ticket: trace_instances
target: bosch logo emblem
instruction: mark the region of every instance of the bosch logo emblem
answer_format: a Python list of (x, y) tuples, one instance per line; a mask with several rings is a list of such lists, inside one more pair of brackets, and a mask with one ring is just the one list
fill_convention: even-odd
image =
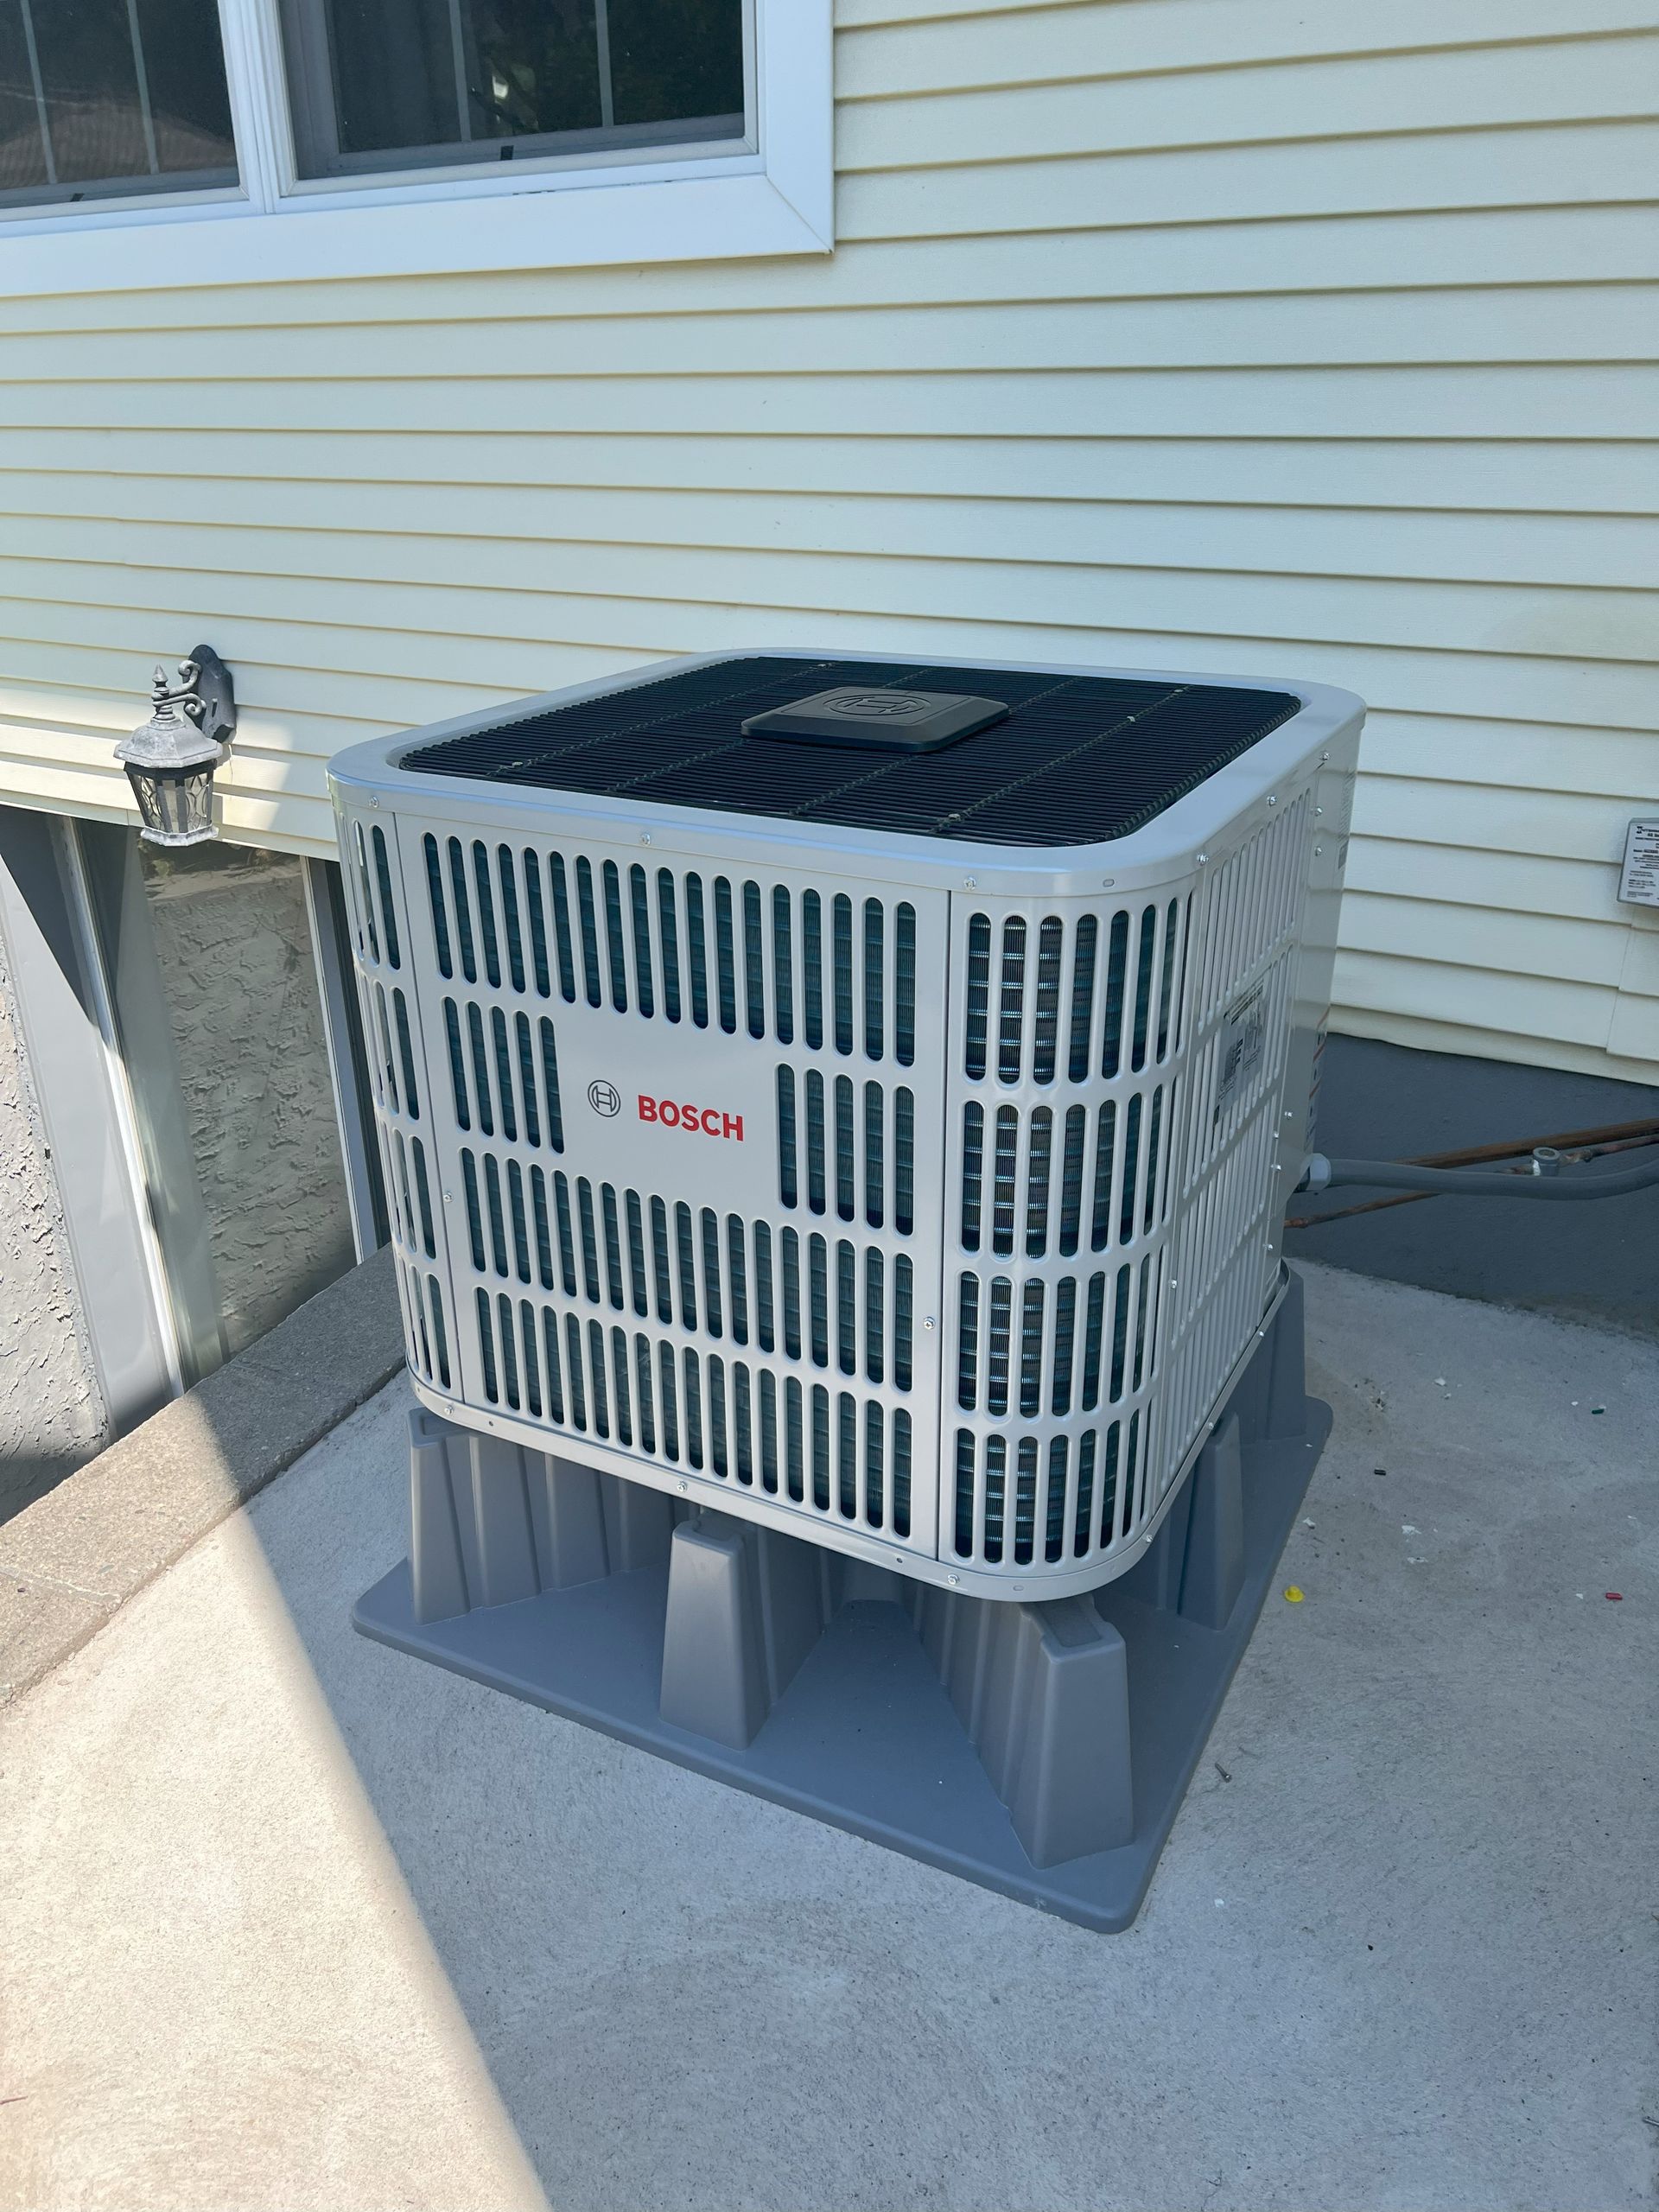
[(621, 1103), (620, 1095), (613, 1085), (607, 1081), (601, 1079), (589, 1084), (587, 1095), (591, 1107), (599, 1114), (607, 1118), (615, 1116), (619, 1113)]
[(859, 719), (914, 720), (931, 711), (931, 700), (898, 692), (880, 690), (849, 696), (836, 702), (833, 712)]
[(700, 1108), (692, 1103), (655, 1098), (641, 1093), (636, 1100), (639, 1121), (682, 1131), (741, 1142), (745, 1139), (742, 1117), (718, 1109)]

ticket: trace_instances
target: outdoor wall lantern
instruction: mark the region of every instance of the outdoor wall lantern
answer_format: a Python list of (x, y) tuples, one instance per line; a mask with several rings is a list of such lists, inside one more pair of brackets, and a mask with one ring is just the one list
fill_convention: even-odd
[(182, 847), (217, 836), (213, 813), (213, 780), (216, 768), (227, 756), (237, 719), (231, 673), (212, 647), (203, 645), (177, 665), (177, 685), (169, 688), (164, 667), (158, 664), (154, 674), (150, 719), (116, 747), (116, 755), (125, 766), (143, 821), (142, 837), (162, 846)]

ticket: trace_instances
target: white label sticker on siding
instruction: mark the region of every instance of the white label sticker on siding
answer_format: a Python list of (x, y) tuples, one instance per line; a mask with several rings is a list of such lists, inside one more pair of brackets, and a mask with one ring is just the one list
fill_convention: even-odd
[(1267, 1015), (1265, 981), (1250, 990), (1229, 1010), (1223, 1021), (1217, 1083), (1212, 1122), (1218, 1125), (1235, 1093), (1242, 1088), (1262, 1058), (1265, 1039)]
[(1618, 896), (1623, 902), (1659, 906), (1659, 819), (1633, 820), (1629, 826)]

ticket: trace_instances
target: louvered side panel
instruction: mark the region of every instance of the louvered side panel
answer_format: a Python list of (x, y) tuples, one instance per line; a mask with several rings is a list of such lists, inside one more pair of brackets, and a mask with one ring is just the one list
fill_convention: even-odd
[[(406, 817), (399, 824), (415, 967), (423, 979), (431, 1110), (443, 1187), (436, 1234), (455, 1285), (455, 1401), (477, 1414), (533, 1424), (570, 1449), (624, 1455), (642, 1474), (753, 1497), (824, 1527), (931, 1554), (936, 1541), (939, 1257), (937, 1133), (943, 1122), (944, 1005), (918, 1006), (918, 973), (944, 970), (946, 897), (697, 864), (547, 836), (483, 834)], [(918, 1145), (932, 1147), (930, 1206), (918, 1206)]]
[(976, 1571), (1020, 1579), (1131, 1558), (1250, 1339), (1277, 1279), (1278, 1151), (1312, 820), (1308, 790), (1274, 793), (1271, 812), (1236, 848), (1154, 894), (1052, 904), (955, 899), (951, 1070), (957, 1087), (946, 1130), (945, 1365), (947, 1463), (942, 1477), (940, 1554)]
[(940, 1556), (1009, 1578), (1103, 1563), (1135, 1542), (1155, 1497), (1165, 1289), (1171, 1226), (1173, 1145), (1185, 1069), (1193, 886), (1184, 882), (1123, 902), (954, 900), (951, 1065), (956, 1092), (946, 1134), (945, 1433), (955, 1438), (942, 1478)]
[(1194, 997), (1186, 1088), (1176, 1142), (1180, 1163), (1167, 1313), (1166, 1455), (1155, 1478), (1160, 1497), (1213, 1409), (1217, 1389), (1249, 1340), (1278, 1281), (1277, 1228), (1285, 1209), (1279, 1125), (1287, 1114), (1300, 1129), (1306, 1101), (1287, 1101), (1286, 1084), (1295, 1007), (1296, 963), (1305, 921), (1313, 823), (1312, 788), (1283, 794), (1272, 818), (1214, 866), (1195, 900), (1195, 958), (1201, 981)]
[(790, 887), (733, 872), (695, 870), (430, 829), (417, 833), (420, 863), (439, 974), (520, 1000), (557, 1001), (707, 1031), (830, 1050), (842, 1058), (909, 1065), (915, 1056), (917, 912), (912, 899)]
[(443, 1240), (439, 1179), (416, 972), (395, 823), (372, 810), (346, 810), (340, 816), (341, 866), (407, 1354), (412, 1370), (435, 1388), (448, 1390), (455, 1380), (452, 1306)]

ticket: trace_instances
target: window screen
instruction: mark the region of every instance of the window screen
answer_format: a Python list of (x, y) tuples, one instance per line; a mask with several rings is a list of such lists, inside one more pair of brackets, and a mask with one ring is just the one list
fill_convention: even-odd
[(745, 132), (744, 0), (282, 0), (298, 172), (314, 177), (734, 139)]
[(0, 205), (74, 201), (138, 192), (211, 188), (235, 184), (237, 168), (216, 0), (0, 0)]

